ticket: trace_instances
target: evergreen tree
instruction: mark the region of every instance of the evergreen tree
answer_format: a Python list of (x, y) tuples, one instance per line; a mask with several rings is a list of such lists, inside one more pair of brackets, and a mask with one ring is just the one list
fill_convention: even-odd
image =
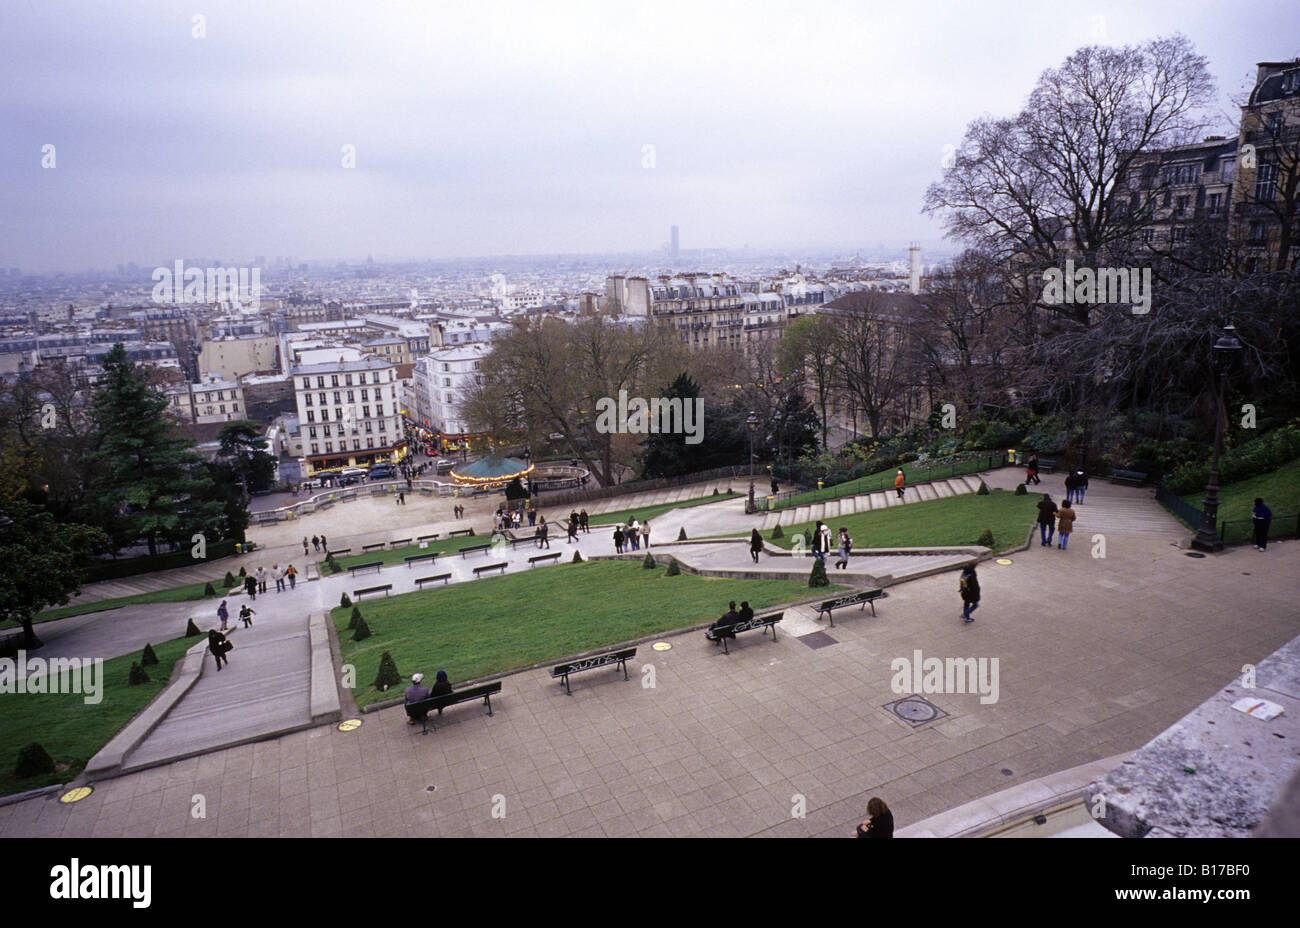
[(361, 641), (373, 636), (364, 618), (360, 618), (356, 624), (352, 640), (355, 641)]
[(358, 606), (353, 606), (349, 623), (346, 629), (354, 630), (362, 619), (362, 615)]
[(670, 562), (666, 572), (666, 576), (679, 576), (681, 572), (680, 567), (675, 558), (670, 558)]
[(643, 561), (643, 569), (655, 569), (657, 565), (652, 554), (647, 553)]
[(986, 528), (980, 535), (976, 544), (992, 549), (994, 546), (994, 538), (993, 534), (989, 528)]
[(151, 643), (146, 643), (142, 653), (140, 662), (141, 666), (159, 665), (159, 660), (152, 648)]
[(139, 662), (133, 662), (129, 674), (129, 685), (135, 686), (150, 682), (150, 678)]
[(391, 686), (399, 685), (402, 679), (390, 652), (385, 651), (382, 656), (374, 685), (377, 689), (384, 690)]
[(198, 636), (203, 634), (194, 621), (193, 617), (190, 617), (187, 622), (187, 626), (183, 637), (191, 637)]
[(55, 763), (49, 754), (39, 743), (33, 742), (22, 748), (18, 755), (14, 775), (19, 778), (26, 778), (55, 772)]
[(809, 587), (819, 587), (829, 585), (829, 581), (824, 563), (819, 559), (814, 559), (808, 582)]
[(93, 467), (86, 497), (91, 522), (105, 529), (116, 551), (144, 540), (153, 555), (161, 543), (189, 543), (193, 533), (210, 532), (223, 523), (224, 505), (205, 463), (166, 415), (167, 399), (149, 383), (147, 371), (130, 360), (120, 342), (103, 359), (104, 376), (98, 384), (91, 404), (95, 447), (88, 457)]
[(219, 433), (220, 448), (218, 455), (227, 468), (232, 478), (249, 493), (270, 489), (274, 479), (275, 459), (267, 450), (267, 439), (260, 434), (261, 428), (257, 423), (247, 420), (240, 420), (226, 423)]

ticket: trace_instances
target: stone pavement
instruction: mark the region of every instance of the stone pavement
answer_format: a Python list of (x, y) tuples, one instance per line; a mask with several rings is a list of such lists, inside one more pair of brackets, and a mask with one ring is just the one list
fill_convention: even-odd
[[(1300, 544), (1291, 541), (1194, 560), (1173, 544), (1190, 534), (1174, 523), (1166, 529), (1148, 491), (1095, 483), (1081, 511), (1077, 542), (1068, 553), (1033, 545), (1004, 566), (987, 561), (980, 569), (984, 600), (973, 624), (962, 625), (954, 575), (946, 572), (893, 588), (877, 610), (841, 612), (831, 630), (795, 610), (777, 641), (749, 633), (725, 656), (697, 632), (663, 636), (673, 649), (660, 653), (643, 644), (626, 683), (621, 674), (592, 671), (574, 678), (571, 697), (542, 670), (509, 675), (490, 719), (477, 703), (453, 707), (428, 737), (406, 724), (401, 708), (370, 712), (354, 732), (324, 726), (216, 752), (95, 784), (93, 796), (72, 805), (41, 797), (0, 807), (0, 834), (68, 836), (711, 835), (850, 835), (872, 794), (889, 802), (899, 826), (1039, 777), (1137, 749), (1215, 691), (1246, 662), (1258, 661), (1300, 632), (1295, 580), (1300, 567)], [(912, 690), (894, 690), (892, 661), (924, 657), (999, 659), (999, 699), (987, 705), (974, 693), (926, 694), (947, 716), (914, 728), (882, 707)], [(1082, 540), (1095, 529), (1106, 534), (1106, 557), (1097, 559)], [(190, 818), (192, 796), (206, 796), (207, 819)], [(1156, 525), (1153, 534), (1120, 520), (1133, 512)], [(831, 639), (800, 637), (810, 627)]]

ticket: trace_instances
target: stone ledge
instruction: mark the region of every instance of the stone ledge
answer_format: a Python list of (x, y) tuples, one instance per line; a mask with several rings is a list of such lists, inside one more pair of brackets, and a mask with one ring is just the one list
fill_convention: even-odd
[(313, 725), (342, 720), (339, 692), (335, 678), (329, 635), (326, 625), (327, 613), (312, 613), (309, 618), (310, 668), (310, 712)]

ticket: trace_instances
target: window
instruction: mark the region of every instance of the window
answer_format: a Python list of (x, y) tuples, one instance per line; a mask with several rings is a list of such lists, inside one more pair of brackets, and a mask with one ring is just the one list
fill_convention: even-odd
[(1255, 243), (1261, 243), (1264, 239), (1264, 222), (1257, 220), (1251, 223), (1249, 238), (1250, 242)]
[(325, 406), (327, 402), (327, 398), (325, 393), (318, 393), (318, 405)]
[(1185, 217), (1189, 199), (1187, 196), (1181, 196), (1176, 199), (1175, 216), (1180, 219)]
[(445, 393), (445, 402), (449, 404), (452, 403), (452, 393)]
[(1276, 192), (1277, 172), (1277, 164), (1273, 162), (1259, 162), (1256, 172), (1254, 190), (1254, 198), (1257, 203), (1269, 203), (1273, 201)]
[(324, 388), (325, 385), (323, 376), (317, 376), (317, 385), (318, 389)]
[(303, 377), (303, 387), (309, 390), (311, 386), (310, 377)]
[(354, 403), (354, 393), (350, 389), (347, 393), (347, 399), (348, 403)]
[(1221, 194), (1215, 193), (1208, 196), (1208, 208), (1210, 216), (1217, 216), (1220, 211), (1222, 196)]
[(305, 394), (305, 405), (309, 406), (309, 407), (313, 405), (313, 399), (312, 395), (308, 393), (309, 394)]
[(309, 428), (309, 437), (313, 439), (317, 438), (317, 430), (314, 426)]
[(342, 401), (341, 398), (341, 393), (336, 391), (333, 395), (333, 400), (335, 405), (340, 405)]
[(385, 424), (385, 420), (380, 419), (378, 428), (380, 432), (384, 432), (386, 427)]
[(329, 414), (329, 408), (321, 409), (321, 421), (328, 421), (330, 417)]
[(375, 408), (377, 417), (381, 417), (384, 415), (383, 410), (383, 404), (377, 404)]
[(1283, 93), (1291, 93), (1300, 88), (1300, 69), (1285, 72), (1282, 83), (1282, 89)]
[(314, 455), (319, 454), (319, 446), (315, 443), (311, 443), (311, 453)]
[(323, 431), (324, 437), (331, 437), (331, 430), (329, 425), (323, 426)]
[(1172, 231), (1172, 241), (1175, 243), (1182, 243), (1186, 241), (1186, 228), (1177, 228)]
[(372, 383), (376, 384), (380, 383), (380, 376), (378, 372), (374, 372), (372, 375)]
[(443, 371), (445, 372), (450, 371), (450, 367), (449, 363), (443, 363)]
[(1284, 127), (1283, 113), (1280, 111), (1269, 113), (1266, 119), (1266, 128), (1269, 138), (1277, 139), (1282, 135)]
[(361, 400), (363, 403), (368, 401), (368, 390), (362, 388), (361, 393)]
[(364, 422), (364, 432), (368, 433), (372, 432), (372, 423), (368, 420)]
[(1154, 238), (1154, 230), (1150, 229), (1142, 229), (1142, 240), (1143, 244), (1149, 246), (1153, 244)]
[(353, 439), (353, 450), (360, 450), (360, 443), (359, 439)]
[(313, 410), (307, 410), (307, 422), (315, 422), (314, 414)]
[(337, 375), (331, 375), (331, 386), (335, 387), (339, 386), (339, 381)]
[(370, 409), (368, 405), (364, 405), (362, 410), (363, 412), (363, 418), (370, 418)]
[(368, 449), (374, 447), (374, 438), (366, 438), (366, 446)]
[(225, 405), (224, 403), (219, 405), (218, 409), (219, 413), (223, 414), (226, 412)]
[(345, 377), (345, 386), (352, 386), (352, 375), (348, 373)]

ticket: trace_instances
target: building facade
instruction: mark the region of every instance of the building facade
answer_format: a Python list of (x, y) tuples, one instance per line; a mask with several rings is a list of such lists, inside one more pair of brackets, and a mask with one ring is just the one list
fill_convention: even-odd
[(300, 436), (304, 449), (304, 472), (308, 474), (350, 466), (366, 466), (384, 461), (398, 461), (406, 454), (396, 365), (373, 356), (340, 348), (338, 361), (294, 366), (290, 372), (294, 388)]

